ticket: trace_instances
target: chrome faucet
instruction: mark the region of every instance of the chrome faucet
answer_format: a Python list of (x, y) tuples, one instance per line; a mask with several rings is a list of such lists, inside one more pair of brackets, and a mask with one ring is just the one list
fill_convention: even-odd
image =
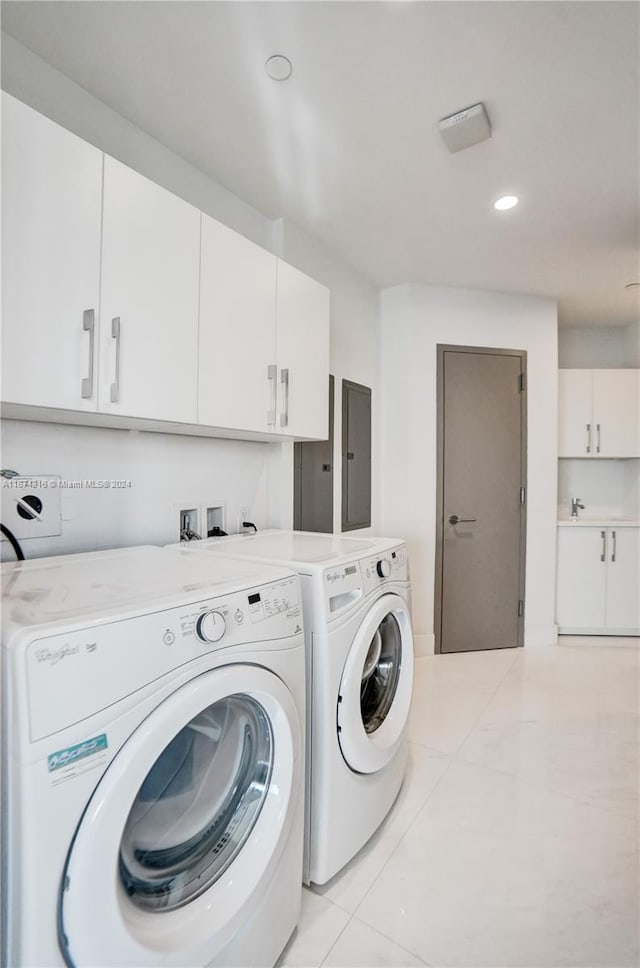
[(578, 497), (571, 497), (571, 517), (576, 518), (578, 517), (578, 509), (585, 509), (585, 505), (581, 503), (581, 499)]

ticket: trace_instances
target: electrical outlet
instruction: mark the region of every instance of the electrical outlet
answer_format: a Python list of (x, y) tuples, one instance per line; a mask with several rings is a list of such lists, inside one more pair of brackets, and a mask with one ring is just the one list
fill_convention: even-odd
[(26, 540), (32, 538), (61, 535), (61, 511), (60, 478), (55, 476), (38, 476), (29, 477), (17, 477), (1, 480), (1, 521), (14, 535), (19, 540)]
[(243, 528), (243, 523), (250, 520), (250, 513), (249, 509), (245, 508), (240, 508), (238, 515), (238, 532), (241, 533), (246, 532), (247, 529)]

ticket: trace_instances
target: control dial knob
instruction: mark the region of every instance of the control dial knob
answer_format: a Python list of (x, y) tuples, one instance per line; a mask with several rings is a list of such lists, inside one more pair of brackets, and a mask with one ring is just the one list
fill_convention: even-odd
[(226, 630), (226, 623), (223, 615), (218, 611), (212, 610), (201, 613), (198, 618), (196, 624), (196, 633), (202, 642), (214, 643), (220, 640), (223, 636)]
[(388, 578), (391, 572), (391, 567), (390, 562), (385, 558), (381, 558), (376, 564), (376, 569), (377, 573), (380, 578)]

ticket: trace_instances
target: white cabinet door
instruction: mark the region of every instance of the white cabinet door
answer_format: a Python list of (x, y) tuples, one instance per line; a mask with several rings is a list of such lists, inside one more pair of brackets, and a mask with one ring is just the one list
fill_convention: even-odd
[(105, 156), (101, 307), (100, 389), (99, 406), (102, 411), (132, 416), (195, 423), (197, 416), (197, 357), (200, 212), (187, 203), (112, 158)]
[(4, 401), (30, 405), (92, 411), (96, 409), (95, 361), (98, 352), (92, 353), (98, 311), (102, 174), (102, 153), (4, 92), (2, 96), (2, 396)]
[(557, 588), (556, 621), (560, 629), (590, 629), (603, 628), (605, 621), (605, 609), (607, 558), (607, 541), (606, 528), (576, 527), (558, 527)]
[(595, 435), (594, 443), (596, 455), (603, 457), (640, 457), (640, 369), (597, 369), (593, 371), (593, 415)]
[(275, 430), (275, 395), (276, 391), (275, 350), (276, 257), (203, 213), (202, 228), (200, 294), (198, 422), (205, 425), (260, 431)]
[(276, 347), (278, 366), (278, 409), (276, 431), (294, 437), (328, 439), (329, 317), (329, 290), (294, 267), (278, 259), (276, 309)]
[(559, 425), (558, 430), (558, 453), (560, 457), (584, 457), (592, 455), (595, 444), (592, 414), (592, 370), (584, 369), (559, 369), (558, 400)]
[(608, 545), (606, 619), (606, 628), (613, 630), (640, 630), (640, 528), (610, 528), (608, 534)]

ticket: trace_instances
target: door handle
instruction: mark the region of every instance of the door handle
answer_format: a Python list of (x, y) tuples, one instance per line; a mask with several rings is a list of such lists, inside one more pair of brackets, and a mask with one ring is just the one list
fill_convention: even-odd
[(448, 520), (450, 524), (455, 525), (459, 523), (470, 523), (478, 521), (476, 518), (460, 518), (457, 514), (453, 514), (449, 516)]
[(614, 529), (612, 532), (612, 549), (611, 562), (615, 563), (616, 559), (616, 532)]
[(81, 397), (84, 399), (92, 399), (93, 393), (94, 359), (95, 337), (95, 309), (84, 310), (83, 317), (83, 331), (89, 332), (89, 349), (88, 376), (82, 379), (81, 386)]
[(606, 533), (603, 529), (601, 532), (602, 546), (602, 550), (600, 558), (601, 562), (605, 562), (606, 558)]
[(600, 423), (596, 424), (597, 435), (597, 439), (596, 452), (600, 454), (601, 446), (601, 428)]
[(120, 383), (120, 346), (121, 326), (120, 317), (116, 317), (112, 319), (112, 339), (116, 339), (115, 374), (115, 382), (110, 385), (110, 399), (113, 404), (119, 401)]
[(591, 424), (587, 422), (586, 426), (587, 438), (586, 448), (586, 452), (588, 455), (591, 451)]

